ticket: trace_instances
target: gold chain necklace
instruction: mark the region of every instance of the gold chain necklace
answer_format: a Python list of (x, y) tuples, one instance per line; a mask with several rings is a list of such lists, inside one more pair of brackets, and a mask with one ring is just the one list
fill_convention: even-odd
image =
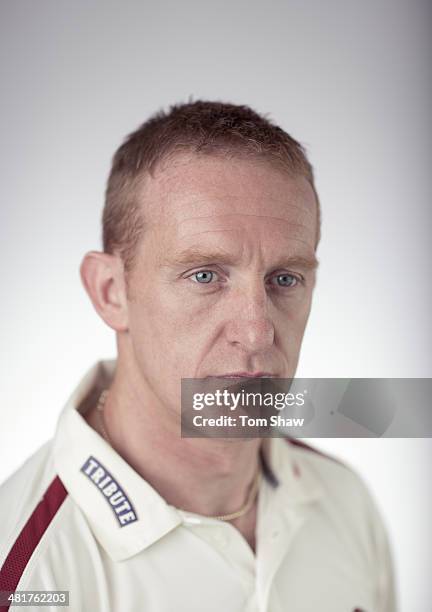
[(224, 521), (230, 521), (243, 516), (248, 513), (253, 506), (256, 499), (258, 493), (261, 475), (260, 469), (258, 469), (249, 493), (246, 503), (237, 511), (229, 514), (212, 516), (204, 515), (205, 517)]
[[(248, 513), (253, 506), (258, 493), (261, 476), (261, 470), (259, 467), (245, 503), (240, 509), (232, 513), (221, 515), (201, 515), (209, 518), (224, 521), (230, 521), (241, 517)], [(102, 391), (97, 404), (97, 411), (99, 418), (100, 429), (105, 440), (112, 446), (112, 443), (105, 428), (103, 412), (108, 393), (108, 388)]]

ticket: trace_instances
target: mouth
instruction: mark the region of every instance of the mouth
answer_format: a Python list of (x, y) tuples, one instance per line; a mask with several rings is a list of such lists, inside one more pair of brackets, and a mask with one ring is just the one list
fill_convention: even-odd
[(268, 372), (258, 371), (256, 372), (235, 372), (223, 373), (211, 376), (208, 378), (228, 378), (232, 379), (255, 378), (274, 378), (278, 375)]

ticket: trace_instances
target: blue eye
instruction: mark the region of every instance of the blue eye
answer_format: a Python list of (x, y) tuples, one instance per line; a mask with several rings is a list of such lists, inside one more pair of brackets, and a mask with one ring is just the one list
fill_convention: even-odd
[(197, 282), (202, 284), (206, 284), (210, 283), (213, 279), (215, 275), (215, 273), (211, 271), (207, 270), (203, 271), (200, 271), (193, 274), (192, 276), (196, 281)]
[(299, 281), (299, 279), (293, 275), (291, 274), (280, 274), (272, 278), (276, 279), (277, 284), (282, 287), (291, 287), (296, 286)]

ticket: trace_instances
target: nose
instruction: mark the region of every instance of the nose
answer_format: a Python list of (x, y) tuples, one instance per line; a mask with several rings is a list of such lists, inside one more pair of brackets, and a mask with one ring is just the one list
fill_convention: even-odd
[(225, 328), (226, 332), (226, 337), (229, 343), (237, 346), (249, 354), (262, 353), (269, 349), (272, 345), (274, 341), (274, 327), (269, 315), (269, 300), (265, 287), (257, 283), (256, 286), (250, 286), (237, 291), (229, 306), (228, 320)]

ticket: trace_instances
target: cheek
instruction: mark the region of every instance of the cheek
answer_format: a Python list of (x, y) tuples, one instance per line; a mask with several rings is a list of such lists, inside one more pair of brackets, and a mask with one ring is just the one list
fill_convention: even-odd
[(291, 351), (295, 351), (299, 346), (302, 340), (310, 312), (311, 304), (311, 299), (293, 302), (284, 308), (277, 311), (273, 320), (275, 329), (276, 337), (279, 337), (282, 344), (286, 346)]
[(137, 358), (148, 371), (182, 372), (195, 359), (205, 341), (210, 322), (207, 311), (203, 310), (201, 314), (187, 302), (179, 301), (159, 294), (147, 300), (142, 298), (129, 306), (129, 328), (130, 338)]

